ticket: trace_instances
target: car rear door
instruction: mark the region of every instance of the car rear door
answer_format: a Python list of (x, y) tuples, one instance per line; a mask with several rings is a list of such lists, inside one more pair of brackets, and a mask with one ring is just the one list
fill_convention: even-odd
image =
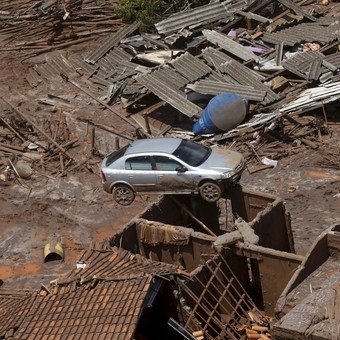
[(126, 181), (131, 184), (134, 188), (136, 192), (145, 192), (154, 191), (157, 183), (155, 172), (152, 168), (152, 165), (150, 156), (135, 156), (129, 158), (125, 161)]
[(159, 156), (155, 155), (151, 157), (154, 163), (154, 167), (157, 180), (157, 191), (167, 192), (192, 191), (195, 187), (193, 182), (191, 170), (187, 169), (186, 171), (179, 171), (178, 169), (182, 167), (183, 169), (183, 164), (177, 160), (171, 157), (165, 156)]

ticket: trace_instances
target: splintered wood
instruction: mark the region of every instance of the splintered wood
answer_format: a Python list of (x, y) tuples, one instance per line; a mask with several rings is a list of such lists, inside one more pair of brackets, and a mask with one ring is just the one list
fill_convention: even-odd
[(260, 339), (267, 340), (271, 339), (269, 324), (271, 320), (270, 318), (262, 317), (264, 316), (258, 317), (255, 312), (249, 311), (248, 310), (248, 314), (249, 320), (241, 326), (238, 330), (240, 334), (248, 340), (255, 339)]
[(64, 175), (80, 167), (86, 167), (87, 160), (77, 163), (74, 158), (68, 151), (76, 146), (78, 139), (70, 139), (66, 121), (64, 115), (60, 114), (56, 119), (47, 119), (41, 120), (37, 123), (27, 115), (18, 109), (2, 97), (0, 99), (5, 105), (11, 113), (4, 116), (0, 117), (0, 160), (1, 180), (3, 181), (27, 179), (34, 173), (37, 176), (45, 176), (51, 178), (56, 178)]
[[(248, 172), (253, 173), (271, 167), (275, 166), (276, 161), (284, 157), (299, 153), (306, 149), (318, 149), (323, 142), (323, 140), (329, 133), (326, 123), (322, 120), (308, 117), (291, 117), (284, 114), (269, 124), (263, 126), (259, 129), (234, 139), (234, 147), (244, 155), (247, 160)], [(336, 162), (334, 155), (329, 155), (328, 160), (329, 163)], [(264, 163), (264, 158), (269, 159), (268, 164)]]
[(88, 41), (94, 37), (98, 38), (98, 35), (105, 34), (113, 31), (121, 22), (114, 10), (116, 6), (117, 1), (101, 1), (99, 6), (97, 1), (91, 0), (82, 1), (81, 3), (72, 1), (67, 2), (58, 0), (43, 2), (32, 2), (28, 0), (18, 0), (12, 1), (6, 0), (1, 2), (0, 21), (0, 42), (3, 42), (0, 51), (29, 51), (30, 54), (39, 54), (47, 51), (52, 46), (53, 48), (73, 45)]

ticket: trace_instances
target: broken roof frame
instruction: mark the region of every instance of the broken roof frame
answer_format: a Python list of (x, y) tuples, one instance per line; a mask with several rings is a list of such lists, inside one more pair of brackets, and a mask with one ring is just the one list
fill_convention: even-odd
[[(127, 98), (139, 96), (143, 97), (147, 93), (153, 92), (162, 101), (169, 104), (178, 111), (193, 119), (198, 117), (202, 109), (187, 99), (184, 90), (204, 91), (214, 95), (220, 91), (229, 91), (236, 82), (235, 91), (244, 96), (249, 100), (257, 102), (263, 112), (267, 111), (268, 104), (277, 103), (276, 108), (280, 108), (280, 102), (282, 98), (263, 82), (267, 79), (261, 77), (256, 81), (256, 72), (250, 68), (251, 64), (262, 59), (248, 50), (239, 42), (233, 40), (223, 33), (226, 27), (232, 27), (233, 22), (237, 22), (244, 17), (243, 9), (252, 10), (255, 16), (257, 10), (273, 2), (265, 1), (259, 5), (254, 2), (245, 4), (237, 1), (217, 2), (179, 13), (156, 24), (156, 28), (165, 27), (168, 19), (170, 31), (191, 26), (190, 20), (196, 19), (198, 12), (201, 16), (203, 10), (211, 16), (212, 22), (217, 22), (221, 19), (216, 14), (217, 9), (221, 12), (221, 5), (234, 20), (217, 32), (211, 30), (203, 29), (203, 37), (205, 32), (209, 32), (209, 36), (218, 36), (228, 44), (222, 48), (226, 53), (218, 51), (224, 55), (224, 65), (212, 63), (204, 57), (204, 49), (201, 57), (192, 55), (187, 51), (172, 59), (167, 65), (174, 68), (173, 75), (188, 77), (188, 83), (179, 85), (175, 88), (166, 81), (159, 82), (159, 78), (162, 67), (143, 67), (133, 62), (134, 55), (122, 49), (127, 47), (128, 42), (120, 45), (121, 41), (139, 28), (137, 24), (124, 26), (117, 32), (109, 36), (81, 61), (68, 60), (68, 67), (86, 70), (88, 84), (94, 83), (91, 90), (111, 105), (120, 97), (126, 93)], [(313, 31), (313, 37), (327, 43), (339, 38), (335, 30), (338, 25), (332, 26), (319, 21), (302, 10), (300, 6), (288, 0), (283, 0), (279, 3), (289, 10), (292, 10), (311, 22), (292, 26), (303, 28), (296, 31), (296, 39), (295, 44), (304, 40), (306, 30), (310, 31), (311, 27), (320, 27), (324, 30), (318, 34)], [(331, 58), (327, 61), (328, 56), (322, 57), (320, 52), (318, 59), (308, 68), (300, 72), (292, 60), (284, 61), (282, 65), (287, 65), (287, 69), (306, 80), (306, 85), (310, 82), (326, 77), (330, 80), (340, 67)], [(118, 59), (109, 59), (111, 51), (121, 49), (125, 56)], [(70, 71), (62, 65), (51, 61), (47, 63), (55, 64), (53, 73), (60, 73), (60, 68)], [(264, 41), (269, 41), (277, 32), (264, 32), (263, 37)], [(183, 17), (183, 22), (178, 22), (179, 27), (169, 24), (178, 17)], [(201, 84), (208, 84), (207, 80), (219, 83), (210, 83), (210, 89), (206, 87), (202, 88)], [(196, 66), (198, 72), (188, 76), (187, 70), (194, 71)], [(280, 38), (280, 45), (283, 49), (287, 42)], [(236, 58), (243, 60), (243, 64), (231, 57), (236, 52)], [(265, 96), (261, 101), (262, 91), (267, 91)], [(137, 123), (148, 133), (144, 124)], [(150, 110), (144, 110), (143, 115), (150, 113)], [(166, 44), (158, 42), (157, 48)], [(129, 60), (126, 65), (125, 59), (128, 54)], [(114, 67), (115, 71), (109, 71), (109, 67)], [(205, 68), (209, 69), (211, 73), (206, 73)], [(270, 111), (267, 118), (271, 119)], [(202, 57), (207, 64), (202, 63)], [(240, 78), (243, 71), (245, 76)], [(200, 25), (204, 27), (206, 21)], [(249, 20), (257, 20), (255, 17)], [(129, 106), (127, 101), (125, 108)], [(261, 24), (266, 24), (261, 20)], [(216, 40), (214, 44), (219, 44)], [(180, 61), (184, 61), (181, 66)]]

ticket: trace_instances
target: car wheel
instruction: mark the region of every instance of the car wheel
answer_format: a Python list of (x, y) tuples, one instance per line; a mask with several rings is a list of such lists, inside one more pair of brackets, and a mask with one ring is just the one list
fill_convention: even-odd
[(222, 191), (220, 187), (217, 183), (211, 182), (207, 182), (203, 184), (202, 184), (199, 189), (201, 197), (206, 201), (209, 202), (215, 202), (220, 198), (221, 198)]
[(135, 195), (132, 189), (126, 185), (118, 185), (114, 187), (112, 192), (113, 194), (113, 196), (116, 202), (121, 205), (126, 206), (130, 205), (134, 200), (135, 199)]

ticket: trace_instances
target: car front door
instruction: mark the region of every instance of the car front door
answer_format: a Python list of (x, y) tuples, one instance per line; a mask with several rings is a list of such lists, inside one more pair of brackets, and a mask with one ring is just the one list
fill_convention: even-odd
[(194, 189), (194, 185), (191, 172), (182, 165), (179, 161), (170, 157), (164, 156), (158, 156), (154, 155), (152, 158), (153, 163), (157, 180), (157, 191), (167, 192), (190, 191)]
[(136, 192), (146, 192), (155, 191), (156, 186), (157, 182), (155, 172), (152, 168), (152, 164), (151, 161), (150, 156), (135, 156), (127, 159), (125, 162), (126, 178), (127, 182), (131, 184), (134, 188)]

